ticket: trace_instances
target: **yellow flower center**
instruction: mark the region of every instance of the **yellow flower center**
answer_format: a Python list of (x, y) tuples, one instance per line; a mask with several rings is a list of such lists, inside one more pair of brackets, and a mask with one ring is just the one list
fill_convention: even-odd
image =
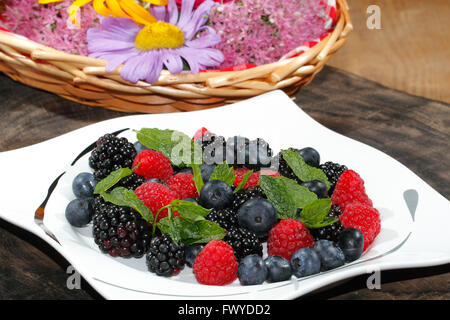
[(159, 21), (154, 23), (147, 25), (138, 33), (135, 39), (135, 44), (136, 48), (142, 51), (146, 51), (155, 49), (170, 48), (174, 48), (182, 46), (184, 44), (185, 40), (182, 30), (175, 26), (165, 22)]

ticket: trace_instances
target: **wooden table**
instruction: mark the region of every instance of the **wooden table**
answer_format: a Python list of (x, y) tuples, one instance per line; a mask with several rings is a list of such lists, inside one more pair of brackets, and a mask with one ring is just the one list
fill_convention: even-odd
[[(313, 82), (298, 93), (296, 101), (309, 115), (333, 130), (382, 150), (406, 165), (446, 197), (450, 198), (450, 174), (448, 167), (450, 160), (449, 146), (450, 136), (450, 105), (388, 89), (377, 84), (327, 66)], [(0, 151), (10, 150), (36, 143), (89, 124), (123, 115), (122, 113), (84, 106), (62, 99), (54, 95), (21, 85), (0, 74)], [(0, 299), (85, 299), (102, 298), (84, 281), (81, 290), (70, 290), (66, 288), (68, 262), (42, 240), (0, 219)], [(450, 299), (450, 264), (437, 267), (383, 272), (381, 290), (370, 290), (366, 288), (367, 276), (357, 277), (332, 289), (310, 295), (305, 298), (324, 299)]]

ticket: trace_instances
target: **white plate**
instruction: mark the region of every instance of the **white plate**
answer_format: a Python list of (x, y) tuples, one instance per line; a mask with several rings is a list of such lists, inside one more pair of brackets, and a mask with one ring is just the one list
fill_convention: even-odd
[[(307, 115), (281, 91), (275, 91), (237, 104), (198, 112), (168, 114), (128, 116), (102, 122), (79, 129), (50, 140), (24, 148), (0, 154), (0, 165), (4, 169), (3, 180), (8, 182), (0, 185), (0, 217), (41, 237), (66, 258), (73, 266), (100, 294), (109, 299), (292, 299), (317, 289), (351, 277), (379, 270), (432, 266), (450, 262), (450, 203), (421, 179), (397, 161), (376, 149), (336, 133), (322, 126)], [(225, 136), (244, 135), (250, 138), (264, 137), (276, 152), (282, 148), (311, 146), (320, 151), (322, 162), (331, 161), (345, 164), (359, 173), (364, 180), (368, 194), (381, 214), (381, 232), (374, 243), (360, 259), (337, 269), (300, 279), (293, 277), (290, 281), (252, 286), (241, 286), (237, 281), (227, 286), (206, 286), (197, 283), (191, 269), (186, 267), (179, 275), (171, 278), (158, 277), (146, 271), (145, 260), (116, 258), (100, 253), (91, 236), (91, 227), (78, 229), (70, 226), (65, 220), (64, 211), (67, 204), (74, 197), (71, 191), (71, 181), (76, 174), (82, 171), (89, 171), (86, 155), (74, 164), (70, 165), (79, 153), (103, 134), (126, 128), (139, 129), (143, 127), (152, 127), (176, 129), (191, 135), (202, 126)], [(47, 235), (34, 221), (34, 212), (46, 197), (48, 188), (58, 175), (66, 172), (59, 181), (46, 206), (44, 222), (59, 241), (60, 245)], [(408, 189), (419, 196), (417, 208), (411, 213), (404, 199), (404, 194)], [(135, 142), (136, 136), (129, 130), (121, 134)]]

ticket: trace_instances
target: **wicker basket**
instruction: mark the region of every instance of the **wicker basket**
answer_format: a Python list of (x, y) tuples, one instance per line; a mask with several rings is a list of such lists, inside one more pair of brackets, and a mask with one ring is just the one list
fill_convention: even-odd
[(0, 70), (13, 79), (26, 85), (54, 93), (62, 97), (82, 104), (126, 112), (151, 113), (161, 113), (189, 111), (211, 108), (235, 102), (273, 90), (281, 89), (292, 96), (303, 86), (309, 83), (336, 51), (343, 46), (349, 33), (353, 29), (346, 0), (337, 0), (337, 20), (334, 30), (317, 44), (299, 56), (241, 71), (213, 72), (204, 72), (196, 74), (183, 73), (175, 75), (163, 70), (158, 81), (151, 85), (142, 81), (135, 84), (124, 81), (119, 74), (120, 69), (110, 73), (105, 72), (106, 61), (83, 56), (68, 54), (42, 45), (10, 33), (0, 31)]

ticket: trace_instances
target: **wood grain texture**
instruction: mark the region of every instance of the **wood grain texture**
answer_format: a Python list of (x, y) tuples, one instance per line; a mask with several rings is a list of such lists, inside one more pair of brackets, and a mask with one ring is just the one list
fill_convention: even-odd
[[(316, 78), (310, 85), (302, 89), (295, 99), (302, 109), (322, 124), (340, 133), (380, 149), (406, 165), (446, 197), (450, 199), (450, 173), (447, 166), (450, 161), (450, 105), (429, 100), (386, 88), (376, 83), (327, 67)], [(45, 140), (92, 123), (125, 115), (118, 112), (79, 105), (51, 94), (16, 83), (0, 74), (0, 151), (12, 150)], [(82, 282), (82, 290), (70, 290), (66, 288), (68, 262), (42, 240), (0, 219), (0, 299), (96, 299), (101, 297), (86, 283)], [(438, 267), (382, 272), (382, 290), (366, 290), (366, 276), (357, 277), (336, 287), (305, 297), (309, 299), (450, 299), (450, 264)]]
[[(354, 31), (350, 34), (346, 45), (330, 59), (329, 65), (336, 67), (396, 89), (432, 99), (450, 102), (450, 37), (448, 31), (448, 22), (450, 15), (450, 0), (434, 0), (430, 1), (416, 0), (349, 0), (350, 12), (354, 26)], [(366, 21), (369, 16), (366, 11), (370, 5), (378, 5), (381, 10), (381, 30), (369, 30), (366, 25)]]

